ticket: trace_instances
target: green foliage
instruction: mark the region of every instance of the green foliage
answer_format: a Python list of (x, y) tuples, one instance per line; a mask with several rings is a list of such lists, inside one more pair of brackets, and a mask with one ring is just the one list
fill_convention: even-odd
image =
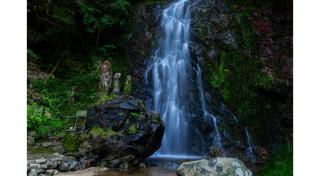
[(123, 91), (124, 93), (129, 94), (131, 93), (132, 86), (132, 82), (131, 77), (129, 77), (125, 79)]
[(280, 145), (279, 149), (274, 155), (271, 160), (267, 163), (265, 168), (263, 169), (261, 174), (259, 175), (266, 176), (292, 176), (293, 174), (293, 148), (292, 144), (283, 144), (281, 145)]
[(98, 0), (94, 1), (90, 0), (81, 0), (83, 1), (79, 1), (80, 10), (83, 15), (83, 23), (87, 26), (87, 30), (90, 32), (100, 31), (108, 27), (118, 26), (120, 27), (124, 25), (127, 18), (123, 18), (128, 15), (130, 7), (130, 3), (126, 0), (116, 0), (108, 1)]
[(69, 133), (65, 135), (63, 141), (63, 145), (66, 152), (76, 152), (78, 150), (79, 142), (79, 136), (77, 134)]
[[(33, 87), (36, 91), (41, 93), (43, 97), (44, 102), (47, 106), (52, 111), (54, 115), (58, 116), (69, 115), (74, 115), (78, 109), (85, 109), (89, 104), (94, 103), (97, 90), (98, 81), (97, 76), (88, 74), (72, 74), (71, 79), (65, 79), (51, 78), (47, 80), (36, 80), (32, 82)], [(75, 89), (75, 102), (73, 103), (69, 101), (71, 94), (71, 89), (74, 85)]]
[(135, 124), (133, 126), (132, 124), (129, 128), (129, 134), (134, 134), (138, 132), (138, 130)]
[[(86, 109), (90, 105), (95, 102), (96, 95), (98, 82), (96, 74), (72, 74), (71, 73), (72, 77), (67, 79), (55, 78), (50, 78), (47, 80), (32, 80), (32, 87), (33, 91), (40, 93), (42, 96), (42, 106), (35, 104), (28, 105), (28, 129), (36, 131), (39, 138), (44, 138), (50, 135), (58, 135), (59, 131), (66, 126), (73, 126), (73, 122), (71, 118), (66, 118), (66, 116), (71, 116), (76, 114), (77, 110)], [(71, 102), (70, 98), (71, 96), (71, 89), (73, 86), (76, 87), (74, 102)]]
[[(39, 147), (31, 147), (29, 151), (27, 151), (33, 154), (48, 153), (54, 153), (54, 152), (51, 148)], [(29, 150), (29, 147), (28, 148)]]
[(94, 104), (96, 105), (104, 103), (113, 99), (117, 97), (119, 95), (113, 94), (112, 93), (107, 95), (105, 94), (104, 94), (100, 96), (99, 97), (95, 102)]
[(249, 21), (248, 20), (249, 13), (245, 12), (241, 12), (243, 13), (240, 13), (238, 21), (241, 29), (242, 37), (245, 47), (251, 52), (255, 52), (255, 35), (252, 27)]
[(259, 90), (268, 90), (272, 88), (272, 78), (261, 71), (261, 64), (258, 59), (254, 58), (249, 58), (238, 52), (230, 51), (228, 52), (222, 52), (220, 58), (220, 62), (213, 65), (207, 66), (210, 70), (210, 74), (209, 78), (212, 86), (220, 89), (224, 98), (227, 103), (233, 107), (236, 113), (244, 120), (248, 120), (256, 117), (260, 113), (269, 110), (265, 108), (269, 101), (265, 101), (260, 95)]
[(93, 127), (90, 131), (89, 133), (93, 136), (98, 137), (105, 137), (106, 136), (106, 132), (104, 131), (105, 130), (99, 127)]
[(30, 49), (27, 49), (27, 58), (28, 62), (33, 62), (37, 60), (38, 59), (38, 55), (34, 53), (34, 51)]
[(135, 119), (138, 119), (142, 114), (141, 113), (131, 112), (130, 115), (132, 117)]
[(32, 104), (27, 106), (27, 128), (30, 130), (35, 130), (37, 135), (37, 137), (43, 138), (53, 134), (54, 132), (62, 129), (63, 125), (63, 123), (59, 118), (53, 117), (48, 108), (46, 108), (35, 103)]

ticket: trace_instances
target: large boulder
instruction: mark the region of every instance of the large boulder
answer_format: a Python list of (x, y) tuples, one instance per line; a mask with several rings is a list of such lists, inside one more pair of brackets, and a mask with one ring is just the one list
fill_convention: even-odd
[(207, 160), (206, 159), (188, 162), (182, 163), (179, 167), (177, 171), (177, 175), (180, 176), (204, 176), (202, 175), (211, 176), (251, 176), (252, 172), (248, 169), (246, 167), (243, 162), (236, 158), (235, 158), (216, 157), (218, 158)]
[(120, 168), (126, 168), (138, 165), (138, 164), (151, 155), (160, 147), (164, 131), (164, 126), (158, 113), (154, 112), (147, 112), (142, 101), (129, 96), (123, 95), (103, 104), (97, 105), (89, 109), (86, 123), (86, 127), (89, 132), (89, 138), (87, 142), (91, 145), (89, 152), (97, 156), (97, 159), (101, 167), (102, 166)]

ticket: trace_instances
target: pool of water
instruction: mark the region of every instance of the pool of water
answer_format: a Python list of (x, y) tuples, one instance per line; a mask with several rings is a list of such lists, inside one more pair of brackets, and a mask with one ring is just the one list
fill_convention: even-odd
[(176, 171), (174, 170), (159, 166), (154, 166), (156, 167), (149, 167), (143, 168), (131, 169), (127, 171), (112, 169), (104, 171), (98, 172), (100, 173), (96, 176), (176, 176)]

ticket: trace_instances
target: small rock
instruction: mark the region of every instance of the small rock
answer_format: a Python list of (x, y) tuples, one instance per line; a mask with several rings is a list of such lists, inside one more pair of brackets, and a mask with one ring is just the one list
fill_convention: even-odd
[(31, 169), (40, 169), (41, 167), (41, 165), (39, 164), (31, 164), (29, 165)]
[(59, 169), (61, 171), (65, 172), (69, 170), (69, 162), (65, 161), (61, 163)]
[(144, 163), (139, 163), (139, 167), (142, 168), (146, 168), (146, 164)]
[(44, 158), (39, 158), (41, 159), (36, 159), (35, 162), (37, 164), (42, 164), (46, 162), (47, 160)]
[(38, 170), (36, 169), (31, 169), (28, 174), (28, 176), (38, 176)]
[(48, 169), (50, 170), (46, 170), (46, 175), (48, 176), (52, 176), (58, 174), (58, 171), (53, 169)]
[(73, 161), (69, 161), (69, 166), (68, 170), (71, 171), (79, 170), (80, 169), (80, 165), (78, 161), (77, 161), (71, 160)]

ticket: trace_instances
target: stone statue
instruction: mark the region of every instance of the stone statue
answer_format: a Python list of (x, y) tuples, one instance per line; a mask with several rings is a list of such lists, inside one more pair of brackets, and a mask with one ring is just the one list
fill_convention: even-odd
[(69, 99), (69, 103), (74, 104), (75, 100), (76, 90), (76, 86), (72, 86), (71, 89)]
[(99, 89), (102, 92), (106, 94), (110, 94), (109, 93), (111, 89), (112, 83), (112, 76), (113, 78), (112, 71), (112, 66), (111, 62), (107, 61), (102, 61), (99, 66), (100, 70), (100, 74)]
[(116, 73), (114, 76), (113, 92), (113, 93), (118, 94), (120, 93), (120, 83), (121, 73)]
[(128, 74), (125, 80), (124, 86), (124, 90), (123, 91), (128, 94), (132, 93), (131, 92), (132, 82), (131, 76), (129, 75)]

